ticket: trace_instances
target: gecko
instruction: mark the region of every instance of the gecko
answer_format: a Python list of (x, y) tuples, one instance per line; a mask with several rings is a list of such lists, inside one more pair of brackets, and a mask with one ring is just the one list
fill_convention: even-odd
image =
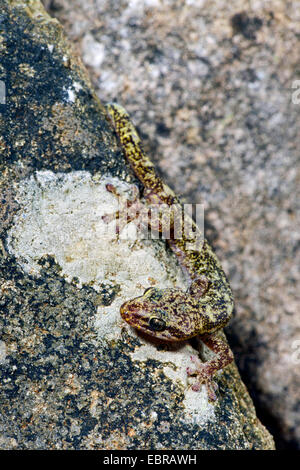
[[(208, 399), (215, 402), (217, 386), (213, 378), (216, 373), (233, 361), (233, 355), (222, 331), (231, 318), (233, 310), (233, 295), (227, 278), (215, 253), (192, 218), (185, 215), (184, 224), (202, 241), (198, 249), (190, 249), (190, 233), (187, 229), (182, 231), (181, 237), (175, 237), (172, 229), (180, 216), (180, 203), (176, 195), (162, 180), (155, 169), (154, 165), (143, 149), (140, 137), (127, 111), (117, 103), (107, 103), (106, 108), (108, 118), (112, 123), (125, 158), (143, 187), (143, 197), (147, 204), (159, 207), (163, 205), (174, 209), (166, 215), (171, 218), (171, 230), (165, 240), (176, 257), (188, 281), (190, 287), (185, 291), (179, 288), (163, 288), (153, 287), (147, 288), (141, 296), (128, 300), (121, 305), (120, 314), (127, 323), (148, 336), (166, 342), (185, 341), (197, 336), (214, 353), (214, 357), (206, 362), (202, 362), (197, 355), (192, 355), (190, 359), (194, 367), (187, 367), (187, 376), (196, 376), (196, 380), (192, 386), (192, 390), (199, 391), (203, 385), (207, 387)], [(128, 204), (127, 222), (131, 220), (130, 211), (136, 214), (144, 203), (138, 198)], [(154, 217), (148, 222), (151, 229), (162, 231), (162, 218)], [(119, 196), (113, 185), (108, 184), (105, 189)]]

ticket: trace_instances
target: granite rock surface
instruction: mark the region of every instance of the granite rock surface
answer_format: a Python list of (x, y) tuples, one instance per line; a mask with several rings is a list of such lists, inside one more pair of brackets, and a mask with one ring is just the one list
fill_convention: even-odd
[(239, 368), (255, 402), (259, 415), (275, 436), (278, 448), (300, 448), (299, 365), (300, 324), (299, 307), (300, 258), (299, 249), (299, 147), (300, 143), (299, 42), (300, 7), (297, 1), (250, 2), (241, 0), (189, 1), (145, 0), (116, 2), (99, 0), (55, 0), (47, 3), (52, 15), (58, 18), (88, 69), (98, 96), (104, 101), (116, 100), (128, 109), (144, 138), (145, 145), (167, 183), (187, 202), (203, 203), (205, 207), (206, 235), (213, 245), (229, 276), (236, 300), (236, 314), (227, 331)]
[(105, 190), (107, 181), (113, 182), (121, 192), (130, 194), (135, 180), (125, 163), (112, 128), (105, 115), (104, 109), (92, 88), (84, 68), (67, 41), (58, 22), (47, 15), (38, 0), (8, 2), (1, 0), (0, 37), (1, 56), (0, 81), (5, 84), (5, 96), (1, 99), (0, 130), (0, 187), (1, 199), (0, 222), (0, 404), (0, 448), (8, 449), (273, 449), (273, 439), (257, 418), (252, 402), (234, 363), (217, 377), (219, 388), (217, 404), (209, 403), (205, 390), (195, 394), (188, 386), (185, 369), (196, 344), (185, 344), (175, 348), (159, 347), (140, 338), (120, 319), (119, 306), (124, 300), (141, 292), (150, 285), (185, 287), (185, 282), (176, 260), (161, 241), (123, 239), (109, 238), (102, 215), (117, 208), (115, 196)]

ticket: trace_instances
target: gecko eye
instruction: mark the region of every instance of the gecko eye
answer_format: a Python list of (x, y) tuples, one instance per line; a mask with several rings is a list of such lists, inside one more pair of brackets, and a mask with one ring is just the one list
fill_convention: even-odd
[(151, 317), (149, 321), (149, 326), (151, 330), (156, 331), (162, 331), (166, 329), (166, 325), (165, 321), (157, 317)]

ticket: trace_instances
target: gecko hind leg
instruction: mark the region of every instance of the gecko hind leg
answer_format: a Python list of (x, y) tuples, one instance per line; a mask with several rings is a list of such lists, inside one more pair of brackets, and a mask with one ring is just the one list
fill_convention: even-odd
[(208, 396), (211, 401), (217, 400), (216, 393), (217, 386), (213, 380), (213, 377), (218, 370), (222, 369), (233, 361), (233, 353), (225, 340), (217, 333), (209, 333), (211, 334), (200, 335), (199, 337), (207, 347), (217, 355), (212, 359), (203, 364), (197, 356), (191, 356), (191, 360), (195, 363), (197, 369), (187, 368), (187, 375), (192, 376), (197, 375), (197, 381), (192, 386), (192, 390), (199, 391), (202, 385), (205, 385), (207, 390)]

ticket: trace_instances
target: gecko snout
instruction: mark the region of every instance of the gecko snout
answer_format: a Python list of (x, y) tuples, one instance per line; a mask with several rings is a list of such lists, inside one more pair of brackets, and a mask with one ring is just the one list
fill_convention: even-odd
[(127, 322), (131, 324), (134, 323), (134, 320), (136, 316), (136, 307), (132, 302), (128, 301), (121, 305), (120, 310), (121, 317)]

